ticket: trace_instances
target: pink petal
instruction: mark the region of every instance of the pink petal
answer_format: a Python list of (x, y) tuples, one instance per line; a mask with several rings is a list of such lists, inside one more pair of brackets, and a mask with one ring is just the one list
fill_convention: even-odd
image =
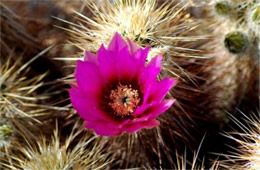
[(122, 130), (121, 130), (115, 126), (114, 125), (110, 125), (109, 122), (96, 121), (96, 122), (94, 121), (90, 121), (92, 122), (87, 122), (85, 123), (85, 127), (90, 128), (88, 129), (92, 129), (94, 130), (96, 134), (103, 136), (116, 136), (121, 134), (122, 132)]
[(151, 84), (151, 82), (155, 82), (157, 81), (157, 77), (160, 72), (161, 68), (162, 55), (160, 55), (158, 56), (153, 58), (149, 64), (145, 69), (144, 71), (143, 69), (143, 73), (140, 78), (142, 82), (143, 83), (147, 85), (147, 84)]
[(110, 79), (117, 77), (117, 66), (118, 60), (117, 56), (118, 56), (116, 53), (106, 50), (104, 46), (102, 45), (99, 50), (97, 54), (99, 64), (99, 68), (102, 75), (104, 79), (107, 83)]
[(97, 100), (84, 95), (84, 94), (79, 88), (75, 87), (69, 89), (70, 100), (71, 100), (73, 106), (77, 111), (81, 118), (86, 119), (84, 120), (89, 120), (104, 119), (104, 116), (97, 111)]
[(96, 55), (88, 51), (85, 51), (84, 61), (86, 61), (96, 64), (98, 64), (97, 57)]
[(140, 115), (152, 105), (150, 104), (144, 104), (136, 108), (135, 112), (133, 114), (134, 117), (138, 117)]
[(153, 106), (152, 108), (151, 106), (151, 110), (149, 116), (148, 114), (148, 119), (153, 119), (157, 118), (160, 114), (164, 113), (165, 111), (169, 109), (176, 100), (174, 99), (167, 99), (169, 100), (165, 100), (158, 104)]
[(81, 118), (88, 121), (106, 121), (111, 123), (109, 124), (119, 125), (122, 123), (115, 120), (105, 113), (99, 109), (98, 99), (96, 99), (91, 96), (85, 95), (79, 88), (75, 87), (74, 87), (69, 90), (69, 92), (71, 101), (73, 106), (77, 111)]
[(150, 47), (146, 47), (145, 49), (141, 49), (141, 48), (136, 51), (136, 53), (134, 53), (134, 56), (136, 64), (136, 69), (137, 67), (139, 71), (143, 71), (142, 70), (145, 66), (146, 58), (147, 60), (148, 53), (150, 49)]
[(96, 95), (101, 92), (103, 82), (98, 68), (97, 65), (94, 64), (86, 61), (78, 61), (77, 64), (75, 76), (76, 77), (79, 88), (80, 88), (87, 94), (91, 94)]
[(138, 130), (143, 128), (147, 128), (149, 129), (159, 125), (160, 123), (156, 120), (154, 119), (152, 120), (140, 122), (129, 124), (127, 124), (127, 125), (123, 127), (123, 130), (129, 133), (132, 133)]
[(150, 62), (148, 66), (152, 66), (152, 67), (161, 69), (161, 65), (163, 57), (163, 55), (158, 55), (154, 57)]
[(133, 79), (136, 74), (136, 64), (134, 58), (131, 56), (130, 55), (127, 47), (124, 47), (120, 52), (117, 58), (118, 58), (117, 72), (118, 74), (119, 80), (122, 80), (127, 78), (130, 82)]
[(118, 52), (123, 48), (128, 46), (127, 45), (125, 41), (123, 39), (120, 34), (116, 32), (112, 40), (109, 45), (108, 50)]
[(153, 101), (161, 101), (172, 87), (176, 85), (177, 81), (177, 79), (166, 78), (160, 81), (161, 82), (156, 82), (152, 87), (150, 92), (149, 97), (147, 102), (149, 103)]
[(158, 56), (153, 58), (149, 64), (143, 71), (140, 77), (140, 84), (142, 85), (142, 89), (144, 94), (143, 101), (143, 103), (147, 103), (147, 101), (150, 95), (150, 91), (152, 90), (152, 86), (154, 86), (154, 84), (157, 80), (157, 77), (160, 72), (161, 68), (162, 55), (160, 55)]
[(160, 115), (161, 114), (165, 112), (175, 101), (176, 100), (170, 99), (169, 100), (165, 100), (160, 102), (160, 103), (155, 101), (155, 102), (148, 104), (144, 104), (138, 107), (134, 113), (133, 115), (136, 119), (132, 120), (135, 121), (146, 121), (150, 119), (154, 119)]
[(128, 43), (130, 55), (134, 55), (132, 54), (136, 53), (137, 50), (141, 48), (131, 40), (129, 38), (128, 41), (127, 39)]
[(155, 127), (161, 124), (160, 123), (158, 120), (154, 119), (155, 120), (150, 120), (145, 122), (145, 128), (150, 129)]

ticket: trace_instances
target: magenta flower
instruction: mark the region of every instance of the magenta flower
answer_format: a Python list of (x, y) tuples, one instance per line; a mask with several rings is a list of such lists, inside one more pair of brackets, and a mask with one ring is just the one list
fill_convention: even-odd
[(176, 84), (177, 80), (168, 78), (158, 81), (157, 77), (161, 69), (162, 54), (153, 58), (150, 63), (146, 66), (146, 60), (149, 48), (142, 49), (137, 47), (132, 41), (125, 42), (120, 35), (116, 33), (107, 50), (102, 44), (96, 55), (86, 51), (84, 61), (78, 61), (76, 67), (75, 76), (77, 80), (77, 85), (73, 85), (69, 92), (73, 107), (76, 109), (81, 118), (85, 120), (85, 127), (92, 129), (99, 135), (111, 136), (112, 135), (118, 135), (125, 131), (131, 133), (143, 128), (152, 128), (160, 124), (156, 119), (159, 115), (165, 111), (174, 103), (175, 99), (163, 100), (168, 91)]

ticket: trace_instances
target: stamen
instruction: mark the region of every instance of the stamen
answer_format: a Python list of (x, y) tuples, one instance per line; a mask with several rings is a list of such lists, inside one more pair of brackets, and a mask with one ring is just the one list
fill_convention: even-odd
[(119, 116), (123, 117), (131, 115), (134, 111), (134, 110), (138, 105), (140, 101), (138, 90), (132, 89), (131, 85), (123, 85), (119, 84), (115, 90), (111, 90), (110, 97), (111, 101), (109, 104), (113, 109), (114, 110), (116, 115)]

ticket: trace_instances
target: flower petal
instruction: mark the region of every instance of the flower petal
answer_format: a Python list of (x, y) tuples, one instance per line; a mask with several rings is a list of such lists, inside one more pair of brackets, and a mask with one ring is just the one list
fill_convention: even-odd
[(137, 50), (141, 48), (131, 40), (129, 39), (127, 39), (128, 44), (129, 48), (130, 55), (134, 55), (134, 52), (135, 54)]
[(116, 52), (119, 52), (122, 48), (127, 47), (128, 47), (126, 43), (120, 35), (119, 33), (115, 33), (115, 34), (112, 40), (109, 45), (108, 50)]
[(134, 121), (146, 121), (150, 119), (154, 119), (167, 110), (175, 101), (174, 99), (170, 99), (159, 102), (155, 101), (152, 103), (147, 104), (143, 104), (143, 105), (138, 107), (133, 115), (135, 117)]
[(133, 57), (131, 56), (130, 55), (127, 46), (120, 51), (120, 52), (117, 58), (118, 58), (117, 68), (118, 78), (119, 76), (119, 81), (127, 78), (130, 82), (132, 80), (136, 73), (136, 64)]
[(111, 125), (107, 122), (98, 121), (94, 122), (96, 121), (85, 122), (85, 127), (90, 128), (88, 129), (92, 129), (94, 130), (96, 134), (103, 136), (116, 136), (121, 134), (122, 132), (122, 130), (121, 130), (115, 126), (113, 125)]
[(163, 55), (158, 55), (154, 57), (150, 62), (148, 66), (149, 67), (150, 66), (156, 68), (161, 69), (161, 64), (163, 57)]
[(70, 89), (69, 90), (70, 99), (71, 101), (73, 106), (77, 111), (81, 118), (86, 119), (84, 120), (88, 120), (105, 119), (102, 117), (104, 116), (99, 113), (101, 112), (97, 112), (97, 100), (84, 95), (84, 94), (79, 88), (75, 87), (74, 87)]
[(98, 64), (97, 57), (96, 55), (88, 51), (85, 51), (84, 61), (86, 61), (96, 64)]
[(141, 75), (140, 80), (139, 79), (141, 86), (142, 84), (142, 90), (144, 94), (143, 101), (143, 103), (147, 103), (147, 101), (150, 95), (150, 92), (152, 88), (153, 85), (154, 87), (154, 83), (157, 82), (157, 77), (160, 72), (161, 68), (160, 64), (161, 64), (162, 59), (162, 55), (157, 55), (159, 56), (154, 57), (149, 64), (143, 71)]
[[(174, 99), (167, 99), (169, 100), (165, 100), (158, 104), (151, 107), (150, 109), (150, 113), (148, 115), (148, 119), (153, 119), (157, 118), (160, 114), (164, 113), (165, 111), (169, 109), (176, 100)], [(143, 118), (145, 118), (144, 116)]]
[(114, 53), (105, 49), (106, 48), (102, 45), (98, 51), (97, 55), (98, 59), (99, 67), (101, 73), (105, 81), (107, 82), (111, 79), (115, 79), (113, 78), (117, 77), (117, 67), (116, 67), (118, 62), (117, 55)]
[(144, 49), (141, 48), (136, 51), (136, 53), (134, 53), (134, 56), (136, 64), (136, 69), (137, 67), (139, 71), (142, 72), (142, 70), (145, 66), (146, 58), (147, 60), (148, 53), (150, 49), (150, 47), (147, 47)]
[(123, 128), (123, 130), (129, 133), (132, 133), (142, 128), (147, 128), (149, 129), (159, 125), (160, 124), (157, 120), (153, 119), (153, 120), (146, 121), (134, 123), (125, 125)]
[(160, 55), (158, 56), (153, 58), (147, 67), (144, 69), (142, 74), (140, 78), (143, 84), (144, 83), (145, 85), (150, 84), (152, 83), (150, 82), (155, 82), (157, 81), (157, 77), (160, 72), (161, 68), (162, 55)]
[(141, 116), (148, 108), (152, 106), (152, 104), (144, 104), (136, 108), (135, 113), (134, 111), (133, 115), (135, 118), (140, 117), (141, 117)]
[(152, 87), (150, 91), (149, 97), (147, 101), (149, 103), (153, 101), (161, 101), (172, 87), (176, 85), (177, 81), (177, 79), (166, 78), (160, 81), (161, 82), (156, 82)]
[(94, 64), (90, 62), (84, 61), (78, 61), (77, 64), (75, 76), (76, 77), (79, 88), (81, 88), (86, 94), (90, 94), (97, 95), (100, 91), (101, 88), (102, 90), (102, 84), (103, 84), (101, 75), (100, 74), (98, 67)]

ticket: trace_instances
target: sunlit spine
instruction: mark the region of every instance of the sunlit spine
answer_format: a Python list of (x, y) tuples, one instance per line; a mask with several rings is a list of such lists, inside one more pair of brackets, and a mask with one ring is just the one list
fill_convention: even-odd
[(52, 169), (66, 170), (71, 168), (76, 169), (101, 169), (106, 167), (113, 160), (109, 157), (110, 153), (106, 153), (102, 151), (103, 146), (97, 143), (96, 137), (92, 137), (86, 134), (83, 136), (79, 142), (75, 142), (75, 138), (80, 134), (81, 130), (72, 130), (71, 134), (70, 134), (63, 143), (58, 133), (57, 128), (54, 132), (53, 136), (49, 139), (45, 137), (39, 137), (37, 142), (33, 143), (26, 138), (22, 139), (28, 142), (23, 146), (18, 143), (19, 148), (17, 150), (16, 154), (12, 154), (6, 155), (6, 158), (0, 163), (4, 168), (17, 169), (26, 169), (30, 170), (39, 169), (39, 170)]
[(237, 128), (237, 130), (235, 129), (231, 132), (226, 132), (224, 135), (231, 140), (237, 143), (238, 147), (234, 148), (230, 148), (230, 152), (228, 154), (224, 154), (218, 153), (226, 159), (221, 160), (220, 163), (220, 167), (222, 167), (230, 169), (239, 169), (258, 170), (260, 167), (260, 117), (259, 113), (251, 113), (250, 112), (251, 116), (244, 114), (246, 113), (239, 112), (242, 116), (243, 120), (238, 120), (238, 119), (231, 115), (231, 120), (236, 124)]

